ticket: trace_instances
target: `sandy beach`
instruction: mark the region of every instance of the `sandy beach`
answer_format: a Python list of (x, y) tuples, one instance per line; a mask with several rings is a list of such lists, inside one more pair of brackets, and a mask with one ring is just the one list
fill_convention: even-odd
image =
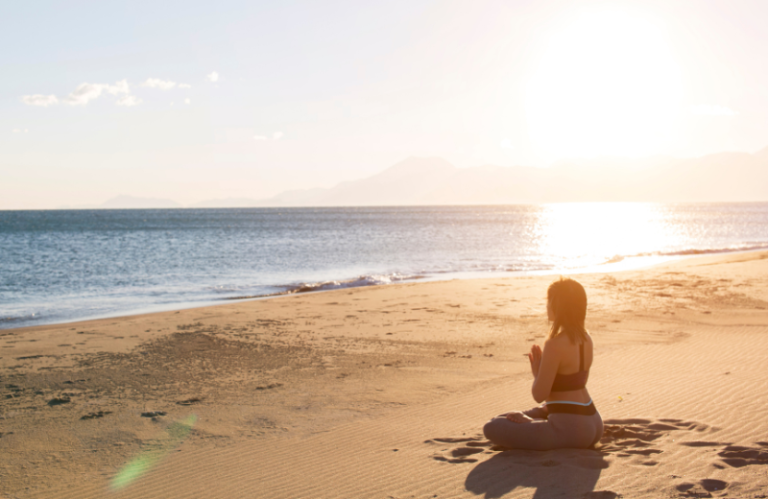
[(494, 414), (532, 407), (530, 368), (525, 353), (547, 333), (545, 294), (552, 275), (400, 284), (297, 295), (172, 312), (0, 331), (0, 497), (231, 498), (243, 497), (382, 498), (484, 497), (493, 498), (768, 497), (768, 423), (764, 420), (768, 398), (768, 251), (691, 258), (633, 271), (571, 275), (585, 285), (589, 298), (587, 326), (595, 341), (595, 357), (588, 388), (607, 425), (597, 450), (495, 451), (482, 439), (481, 426)]

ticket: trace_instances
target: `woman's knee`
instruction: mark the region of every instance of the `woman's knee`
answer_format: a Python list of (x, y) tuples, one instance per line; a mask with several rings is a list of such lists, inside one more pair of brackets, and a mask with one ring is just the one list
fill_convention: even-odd
[(595, 433), (595, 437), (591, 445), (591, 447), (593, 447), (597, 445), (600, 441), (604, 432), (604, 425), (601, 419), (596, 424)]
[(492, 419), (485, 424), (483, 428), (483, 433), (486, 439), (494, 442), (498, 441), (499, 436), (501, 432), (501, 428), (506, 421), (506, 418), (498, 417)]

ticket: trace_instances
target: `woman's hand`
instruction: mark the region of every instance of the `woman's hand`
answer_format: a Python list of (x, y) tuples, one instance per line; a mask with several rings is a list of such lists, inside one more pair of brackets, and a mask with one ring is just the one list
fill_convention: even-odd
[(540, 346), (536, 345), (532, 345), (531, 351), (528, 355), (531, 366), (531, 369), (535, 379), (538, 375), (539, 369), (541, 364), (542, 354), (542, 350)]
[(505, 414), (506, 420), (516, 423), (530, 423), (534, 420), (521, 412), (512, 412)]

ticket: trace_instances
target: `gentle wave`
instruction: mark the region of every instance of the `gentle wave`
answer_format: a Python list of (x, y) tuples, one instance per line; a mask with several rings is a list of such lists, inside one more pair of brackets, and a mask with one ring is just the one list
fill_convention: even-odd
[[(402, 282), (413, 281), (432, 277), (453, 275), (470, 274), (524, 272), (553, 270), (554, 266), (548, 265), (519, 264), (517, 265), (479, 265), (459, 266), (449, 269), (427, 270), (415, 273), (399, 273), (364, 275), (353, 279), (341, 280), (331, 280), (285, 285), (274, 285), (268, 287), (275, 288), (284, 288), (280, 291), (257, 294), (239, 295), (220, 298), (226, 300), (235, 300), (274, 297), (293, 294), (351, 288), (384, 285)], [(234, 287), (228, 286), (217, 286), (213, 291), (221, 293), (235, 291)]]
[(739, 252), (764, 250), (768, 249), (768, 244), (757, 244), (755, 245), (743, 245), (724, 248), (706, 249), (690, 249), (668, 252), (659, 252), (658, 255), (663, 256), (689, 256)]
[(29, 314), (16, 316), (12, 316), (0, 317), (0, 323), (6, 323), (21, 322), (35, 320), (39, 320), (41, 316), (40, 314), (33, 313)]
[(316, 282), (274, 287), (282, 287), (286, 289), (277, 292), (253, 295), (226, 297), (225, 300), (234, 300), (269, 297), (311, 292), (381, 285), (392, 284), (392, 283), (416, 280), (426, 277), (425, 275), (405, 275), (397, 273), (385, 275), (368, 275), (360, 276), (354, 279), (336, 281), (338, 280)]
[(601, 263), (604, 264), (610, 264), (622, 262), (627, 258), (658, 257), (691, 256), (714, 254), (734, 253), (752, 251), (768, 250), (768, 244), (756, 244), (752, 245), (741, 245), (722, 248), (711, 248), (703, 249), (693, 248), (666, 252), (662, 251), (652, 252), (646, 252), (629, 255), (616, 255)]

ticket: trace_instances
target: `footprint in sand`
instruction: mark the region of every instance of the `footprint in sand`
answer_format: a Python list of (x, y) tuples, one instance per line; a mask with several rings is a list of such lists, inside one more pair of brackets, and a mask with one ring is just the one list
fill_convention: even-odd
[(717, 442), (707, 441), (691, 441), (689, 442), (680, 442), (679, 444), (683, 446), (692, 447), (713, 447), (717, 446), (730, 445), (730, 443)]
[(688, 482), (679, 484), (674, 488), (678, 493), (678, 497), (713, 497), (711, 493), (714, 492), (720, 492), (728, 487), (728, 483), (721, 480), (711, 479), (704, 479), (696, 483), (692, 483)]
[[(721, 442), (701, 440), (702, 441), (695, 441), (677, 442), (682, 446), (698, 448), (715, 447), (723, 447), (717, 454), (721, 459), (724, 464), (735, 468), (739, 468), (750, 465), (768, 465), (768, 442), (756, 442), (757, 447), (740, 446), (734, 445), (730, 442)], [(719, 469), (726, 468), (723, 464), (715, 462), (713, 466)]]
[(451, 449), (444, 449), (432, 455), (432, 459), (452, 463), (473, 463), (479, 460), (475, 458), (467, 457), (484, 452), (490, 452), (488, 449), (492, 447), (492, 443), (479, 437), (465, 437), (453, 438), (448, 437), (444, 438), (436, 438), (427, 440), (423, 443), (437, 445), (460, 443), (464, 445)]
[(187, 406), (199, 403), (203, 402), (202, 401), (202, 399), (198, 397), (194, 397), (180, 401), (177, 401), (176, 404), (180, 405)]
[(87, 420), (101, 418), (112, 413), (112, 411), (98, 411), (96, 412), (92, 412), (87, 414), (80, 417), (80, 420)]
[(611, 491), (592, 491), (587, 493), (582, 496), (585, 499), (616, 499), (624, 497), (616, 492)]
[[(705, 431), (709, 429), (708, 425), (700, 423), (675, 419), (661, 419), (656, 422), (645, 419), (609, 419), (604, 422), (604, 433), (596, 449), (602, 452), (616, 455), (621, 458), (636, 456), (641, 456), (645, 457), (656, 456), (663, 453), (662, 449), (655, 448), (653, 443), (659, 439), (668, 439), (671, 432), (688, 431)], [(660, 463), (654, 459), (640, 461), (640, 464), (646, 466), (654, 466)], [(706, 446), (695, 442), (689, 442), (687, 446)]]
[(756, 442), (761, 447), (751, 447), (727, 445), (722, 451), (718, 453), (724, 463), (732, 467), (739, 468), (749, 465), (768, 465), (768, 442)]

